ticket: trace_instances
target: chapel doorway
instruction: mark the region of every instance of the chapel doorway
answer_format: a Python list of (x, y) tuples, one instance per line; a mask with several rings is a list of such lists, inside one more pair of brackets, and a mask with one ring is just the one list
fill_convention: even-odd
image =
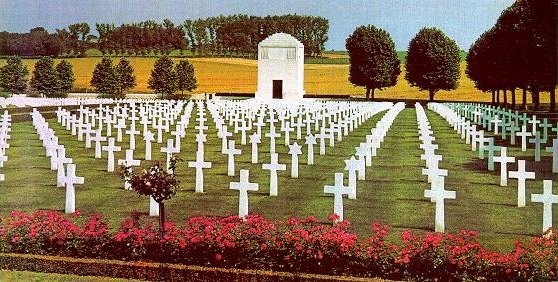
[(282, 99), (283, 97), (283, 80), (273, 80), (273, 99)]

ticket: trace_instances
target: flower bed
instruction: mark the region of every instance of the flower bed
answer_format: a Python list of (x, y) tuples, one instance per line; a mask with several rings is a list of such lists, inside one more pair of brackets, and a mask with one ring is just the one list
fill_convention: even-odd
[(377, 222), (373, 223), (370, 238), (360, 238), (351, 232), (347, 220), (338, 224), (324, 223), (312, 217), (302, 219), (292, 218), (285, 221), (271, 221), (261, 216), (251, 215), (244, 221), (235, 216), (227, 217), (191, 217), (180, 223), (166, 222), (166, 229), (163, 238), (159, 237), (157, 228), (150, 221), (144, 222), (136, 215), (124, 220), (119, 229), (111, 233), (100, 215), (82, 215), (78, 212), (70, 216), (51, 211), (40, 211), (30, 214), (15, 211), (3, 219), (0, 228), (0, 251), (4, 253), (24, 253), (61, 256), (172, 263), (229, 268), (267, 270), (321, 274), (398, 279), (485, 280), (547, 280), (558, 279), (558, 245), (556, 233), (550, 232), (525, 244), (517, 242), (513, 251), (506, 253), (491, 252), (479, 244), (474, 231), (462, 231), (456, 234), (429, 233), (417, 235), (405, 230), (401, 235), (402, 244), (395, 244), (385, 241), (390, 231), (388, 226)]

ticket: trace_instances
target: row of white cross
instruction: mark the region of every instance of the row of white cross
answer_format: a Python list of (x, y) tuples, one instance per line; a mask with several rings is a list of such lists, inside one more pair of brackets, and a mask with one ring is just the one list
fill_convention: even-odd
[[(333, 212), (337, 217), (337, 221), (344, 221), (343, 195), (347, 195), (349, 199), (356, 199), (357, 192), (356, 183), (356, 171), (358, 171), (358, 180), (365, 180), (366, 170), (366, 166), (372, 166), (372, 157), (376, 155), (378, 147), (379, 148), (397, 115), (405, 108), (404, 103), (398, 103), (389, 109), (389, 110), (376, 125), (366, 137), (366, 142), (360, 144), (360, 146), (355, 148), (356, 152), (349, 160), (345, 160), (345, 170), (348, 170), (349, 177), (348, 186), (344, 185), (344, 173), (335, 173), (334, 177), (335, 179), (334, 185), (328, 185), (324, 186), (324, 193), (334, 194), (334, 203)], [(359, 158), (355, 159), (355, 154)]]
[[(146, 122), (141, 113), (152, 114), (148, 120), (154, 119), (150, 122), (158, 127), (159, 124), (173, 124), (173, 117), (179, 116), (180, 110), (171, 110), (171, 118), (163, 122), (163, 116), (157, 116), (157, 105), (154, 110), (145, 110), (146, 107), (138, 106), (140, 110), (135, 110), (134, 103), (111, 110), (107, 107), (100, 106), (98, 110), (81, 107), (77, 115), (73, 115), (66, 111), (61, 109), (57, 112), (58, 121), (80, 139), (85, 141), (87, 148), (91, 141), (96, 141), (96, 157), (100, 157), (100, 148), (108, 152), (108, 171), (114, 171), (114, 152), (120, 151), (121, 147), (115, 144), (122, 134), (117, 132), (117, 138), (108, 138), (108, 145), (100, 147), (100, 142), (106, 141), (101, 132), (103, 124), (107, 134), (111, 134), (113, 125), (120, 132), (128, 120), (133, 124), (137, 120), (144, 125), (144, 139), (146, 143), (146, 154), (145, 159), (149, 159), (150, 151), (150, 141), (153, 140), (149, 130), (145, 129)], [(198, 146), (196, 161), (189, 162), (188, 166), (196, 169), (196, 192), (203, 192), (203, 169), (211, 167), (211, 163), (203, 160), (203, 149), (206, 137), (203, 131), (208, 128), (203, 124), (206, 120), (203, 103), (197, 103), (198, 113), (196, 120), (199, 124), (196, 128), (198, 132), (196, 139)], [(234, 155), (241, 152), (234, 147), (234, 140), (228, 140), (227, 137), (231, 136), (223, 125), (227, 122), (220, 119), (220, 115), (215, 113), (218, 104), (209, 103), (207, 107), (212, 115), (219, 130), (218, 134), (223, 138), (223, 143), (228, 145), (224, 150), (229, 156), (229, 172), (234, 175)], [(271, 163), (262, 165), (263, 169), (270, 170), (270, 195), (277, 195), (277, 170), (284, 170), (286, 165), (277, 163), (277, 155), (271, 154)], [(367, 111), (357, 111), (350, 109), (352, 116), (348, 115), (350, 122), (340, 128), (347, 128), (351, 131), (372, 115), (386, 108), (386, 104), (376, 103), (383, 106), (373, 111), (369, 110), (367, 115), (362, 113)], [(289, 148), (289, 154), (291, 154), (291, 177), (298, 177), (298, 156), (301, 152), (301, 146), (296, 143), (290, 145), (287, 137), (285, 142)], [(167, 147), (163, 147), (162, 151), (167, 153), (167, 165), (172, 154), (179, 152), (180, 140), (173, 142), (170, 138), (167, 142)], [(133, 160), (133, 149), (127, 149), (126, 158), (118, 162), (128, 167), (139, 165), (139, 160)], [(288, 134), (289, 121), (281, 118), (273, 122), (273, 110), (270, 119), (270, 135), (274, 135), (274, 122), (283, 120), (282, 125)], [(190, 117), (190, 112), (186, 109), (183, 118), (177, 125), (177, 132), (185, 128)], [(130, 147), (135, 146), (133, 138), (135, 131), (135, 126), (131, 125), (125, 134), (130, 134)], [(237, 120), (231, 124), (243, 124), (242, 127), (248, 127), (251, 122)], [(313, 148), (311, 132), (307, 139), (309, 148)], [(323, 129), (326, 123), (319, 119), (313, 124), (321, 124)], [(334, 115), (340, 123), (344, 114)], [(178, 138), (185, 133), (172, 134)], [(188, 103), (187, 107), (191, 110), (193, 103)], [(98, 128), (93, 130), (95, 120)], [(95, 137), (90, 137), (91, 132), (95, 132)], [(136, 112), (140, 113), (140, 117), (135, 117)], [(110, 120), (120, 120), (115, 124)], [(175, 109), (179, 108), (184, 105), (176, 105)], [(260, 119), (258, 115), (261, 110), (254, 116)], [(257, 146), (253, 153), (257, 154)], [(169, 106), (162, 104), (161, 108)], [(313, 153), (309, 162), (313, 160)], [(254, 159), (258, 162), (257, 155)], [(298, 115), (299, 121), (302, 116)], [(159, 129), (158, 130), (164, 129), (164, 126)], [(256, 132), (250, 137), (255, 136)], [(330, 135), (331, 139), (335, 137)], [(292, 114), (289, 118), (293, 118)]]
[[(332, 186), (324, 186), (324, 193), (330, 193), (334, 194), (334, 213), (338, 215), (339, 221), (343, 221), (343, 195), (349, 195), (349, 198), (356, 198), (356, 180), (355, 171), (357, 167), (364, 169), (364, 163), (371, 163), (372, 147), (375, 155), (376, 151), (379, 146), (397, 113), (401, 111), (404, 106), (400, 104), (395, 107), (392, 107), (377, 125), (376, 129), (373, 129), (368, 139), (370, 146), (366, 145), (361, 147), (357, 147), (358, 161), (352, 155), (351, 160), (355, 161), (350, 165), (349, 186), (344, 186), (343, 181), (344, 173), (335, 173), (335, 184)], [(240, 170), (240, 182), (230, 182), (230, 189), (239, 190), (239, 216), (243, 218), (248, 214), (248, 196), (247, 191), (257, 191), (259, 187), (257, 183), (249, 183), (249, 170)], [(277, 153), (271, 153), (271, 164), (263, 164), (263, 169), (267, 169), (271, 171), (270, 176), (270, 196), (277, 195), (276, 184), (276, 170), (285, 170), (286, 166), (277, 163)], [(289, 145), (289, 154), (291, 154), (291, 164), (292, 166), (291, 177), (298, 177), (298, 160), (296, 157), (300, 152), (300, 146), (296, 143)], [(366, 116), (363, 121), (370, 117), (370, 116), (386, 109), (385, 104), (380, 107), (375, 109), (371, 109), (371, 114)], [(353, 128), (357, 128), (362, 122), (357, 122), (359, 123)], [(313, 162), (308, 161), (307, 164), (312, 166)], [(365, 161), (367, 157), (371, 160), (369, 162)], [(307, 145), (309, 139), (310, 133), (307, 137)], [(367, 149), (371, 153), (365, 153)], [(349, 128), (352, 132), (353, 127)], [(360, 166), (356, 163), (363, 164)]]
[(422, 170), (422, 174), (427, 176), (427, 180), (431, 185), (431, 190), (424, 190), (424, 196), (429, 198), (436, 204), (435, 215), (435, 232), (445, 232), (445, 199), (456, 199), (456, 191), (446, 191), (444, 185), (445, 181), (444, 177), (448, 176), (448, 171), (444, 169), (439, 169), (439, 163), (442, 159), (442, 155), (437, 155), (435, 152), (439, 145), (434, 143), (435, 139), (432, 129), (422, 105), (416, 102), (415, 106), (418, 126), (419, 138), (421, 142), (420, 147), (425, 153), (421, 155), (421, 159), (426, 161), (426, 168)]
[(0, 96), (0, 108), (4, 109), (11, 105), (17, 107), (34, 107), (57, 106), (71, 106), (87, 104), (109, 104), (118, 102), (123, 100), (119, 99), (112, 99), (90, 98), (41, 98), (27, 97), (24, 95), (14, 95), (13, 97), (5, 98)]
[[(549, 138), (548, 129), (558, 134), (558, 123), (554, 127), (549, 123), (547, 117), (539, 121), (534, 114), (530, 119), (525, 112), (521, 116), (516, 110), (513, 114), (511, 110), (507, 110), (485, 105), (473, 104), (452, 104), (447, 106), (461, 116), (461, 120), (458, 126), (463, 127), (463, 131), (467, 131), (474, 126), (470, 122), (479, 124), (491, 131), (494, 127), (494, 136), (500, 136), (501, 139), (505, 140), (509, 139), (511, 145), (516, 145), (516, 137), (520, 138), (522, 151), (526, 151), (528, 144), (533, 144), (534, 148), (534, 152), (535, 162), (541, 162), (541, 148), (547, 143)], [(552, 146), (545, 148), (547, 152), (552, 153), (552, 173), (558, 173), (558, 138), (552, 139)], [(476, 137), (472, 132), (472, 138)], [(480, 141), (484, 140), (480, 137), (478, 137)], [(530, 124), (530, 130), (527, 128)]]
[[(299, 164), (298, 155), (302, 154), (302, 146), (295, 142), (290, 144), (289, 132), (293, 130), (289, 129), (290, 120), (294, 120), (298, 121), (302, 120), (303, 116), (294, 114), (287, 118), (275, 119), (275, 110), (270, 109), (268, 122), (269, 126), (269, 132), (264, 135), (270, 139), (270, 163), (266, 163), (262, 164), (262, 170), (270, 170), (270, 196), (277, 196), (278, 192), (277, 181), (277, 172), (283, 170), (287, 169), (286, 164), (280, 164), (278, 161), (278, 153), (276, 153), (276, 138), (281, 137), (281, 134), (276, 132), (276, 127), (275, 122), (281, 121), (280, 129), (284, 134), (285, 138), (284, 145), (288, 147), (288, 153), (291, 157), (291, 169), (290, 174), (292, 178), (298, 178)], [(311, 126), (306, 126), (307, 132), (306, 138), (307, 151), (308, 155), (306, 165), (314, 165), (314, 146), (316, 143), (316, 136), (320, 137), (320, 154), (325, 155), (325, 139), (329, 138), (330, 142), (330, 146), (334, 146), (334, 140), (341, 141), (343, 135), (347, 135), (361, 124), (367, 119), (377, 113), (384, 110), (389, 107), (389, 103), (379, 103), (375, 104), (370, 104), (363, 111), (355, 112), (345, 117), (350, 123), (343, 123), (348, 126), (335, 125), (333, 117), (329, 122), (330, 128), (347, 128), (346, 132), (330, 130), (328, 134), (324, 134), (326, 122), (321, 122), (321, 133), (313, 136)], [(218, 135), (222, 140), (222, 152), (228, 156), (228, 175), (233, 177), (235, 173), (234, 158), (235, 155), (241, 154), (241, 150), (235, 147), (235, 141), (226, 139), (233, 134), (228, 132), (227, 126), (218, 113), (210, 111), (219, 130)], [(265, 111), (260, 110), (256, 115), (256, 121), (254, 124), (257, 128), (254, 133), (250, 135), (251, 151), (251, 163), (258, 163), (258, 145), (261, 141), (262, 127), (266, 124), (263, 120), (266, 115), (260, 115)], [(252, 129), (252, 118), (245, 118), (236, 119), (231, 125), (242, 124), (242, 128)], [(297, 131), (296, 141), (303, 135)], [(245, 103), (242, 107), (249, 107), (250, 103)], [(336, 132), (337, 136), (330, 133)], [(314, 124), (320, 124), (317, 120)]]
[(58, 137), (56, 137), (54, 130), (51, 129), (46, 121), (39, 111), (33, 109), (32, 116), (32, 122), (46, 151), (46, 156), (51, 158), (50, 161), (50, 166), (51, 170), (57, 170), (57, 187), (61, 187), (65, 186), (66, 190), (65, 197), (65, 213), (71, 213), (75, 212), (75, 184), (84, 184), (84, 177), (76, 177), (76, 166), (71, 158), (66, 157), (64, 145), (58, 144)]
[[(525, 160), (518, 160), (518, 171), (507, 171), (507, 163), (513, 163), (517, 160), (513, 157), (507, 156), (507, 148), (502, 146), (500, 149), (500, 156), (495, 157), (493, 153), (496, 147), (493, 138), (484, 138), (488, 143), (488, 147), (483, 146), (484, 141), (480, 141), (480, 151), (488, 150), (488, 156), (489, 170), (493, 170), (493, 162), (500, 162), (500, 186), (507, 186), (507, 178), (516, 178), (518, 182), (517, 202), (519, 207), (525, 207), (526, 201), (525, 182), (529, 179), (535, 179), (535, 172), (526, 171)], [(543, 194), (531, 194), (531, 201), (543, 203), (543, 233), (552, 227), (552, 204), (558, 204), (558, 195), (552, 194), (552, 180), (543, 180)], [(444, 104), (430, 103), (429, 108), (439, 114), (452, 125), (457, 125), (458, 131), (460, 125), (467, 124), (463, 122), (464, 118), (458, 114), (452, 109)], [(535, 135), (538, 137), (538, 131)]]
[[(10, 147), (8, 140), (12, 137), (10, 136), (11, 128), (11, 117), (6, 109), (0, 117), (0, 168), (4, 168), (4, 164), (8, 159), (6, 153), (6, 149)], [(5, 175), (0, 172), (0, 182), (5, 181)]]

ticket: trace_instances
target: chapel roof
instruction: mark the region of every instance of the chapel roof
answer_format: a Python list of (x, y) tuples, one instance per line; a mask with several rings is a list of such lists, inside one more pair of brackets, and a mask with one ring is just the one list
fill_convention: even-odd
[(271, 35), (259, 43), (258, 45), (264, 47), (303, 47), (303, 44), (294, 37), (292, 35), (285, 33), (276, 33)]

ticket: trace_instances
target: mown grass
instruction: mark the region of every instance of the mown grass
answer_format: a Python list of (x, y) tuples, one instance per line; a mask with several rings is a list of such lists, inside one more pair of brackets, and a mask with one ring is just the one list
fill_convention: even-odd
[(122, 279), (106, 277), (88, 276), (82, 276), (65, 274), (49, 273), (45, 273), (25, 271), (18, 271), (0, 270), (0, 280), (5, 281), (15, 281), (30, 282), (35, 281), (64, 282), (94, 282), (109, 281), (113, 282), (130, 281), (141, 281), (139, 280)]
[[(437, 114), (427, 111), (443, 159), (439, 166), (450, 171), (446, 181), (446, 189), (457, 191), (457, 200), (446, 200), (446, 231), (456, 232), (462, 229), (478, 230), (482, 242), (492, 249), (505, 250), (512, 248), (514, 239), (522, 240), (541, 234), (542, 218), (542, 205), (528, 202), (526, 208), (516, 208), (516, 182), (511, 179), (508, 187), (499, 187), (499, 172), (486, 172), (486, 160), (480, 161), (477, 156)], [(363, 236), (368, 235), (371, 222), (377, 220), (390, 224), (395, 231), (410, 229), (417, 232), (432, 231), (434, 227), (434, 205), (422, 195), (428, 186), (421, 172), (420, 150), (414, 109), (405, 109), (396, 119), (371, 167), (367, 169), (367, 181), (358, 181), (358, 200), (345, 200), (345, 218), (351, 221), (353, 230)], [(249, 194), (250, 213), (262, 214), (272, 219), (285, 219), (290, 216), (303, 217), (313, 215), (323, 220), (333, 211), (333, 198), (323, 193), (323, 186), (333, 184), (334, 173), (344, 171), (344, 160), (354, 153), (354, 149), (384, 113), (372, 118), (332, 148), (328, 148), (325, 156), (316, 155), (316, 166), (305, 166), (305, 154), (300, 156), (300, 179), (290, 178), (290, 156), (282, 138), (276, 141), (281, 163), (287, 164), (287, 171), (279, 171), (279, 197), (269, 197), (269, 172), (261, 169), (261, 163), (269, 161), (269, 141), (266, 137), (260, 145), (260, 164), (250, 164), (250, 145), (240, 146), (240, 136), (236, 134), (235, 139), (243, 154), (236, 157), (236, 169), (250, 169), (250, 181), (259, 183), (260, 190)], [(64, 189), (55, 187), (55, 172), (49, 170), (48, 160), (31, 124), (27, 122), (13, 124), (11, 147), (7, 151), (9, 159), (4, 169), (6, 180), (1, 186), (0, 215), (6, 215), (14, 209), (29, 211), (40, 209), (64, 210)], [(169, 219), (179, 221), (189, 216), (205, 214), (223, 216), (237, 214), (238, 192), (229, 190), (229, 182), (238, 181), (238, 176), (227, 177), (227, 157), (219, 153), (221, 144), (212, 125), (207, 133), (206, 160), (213, 162), (213, 168), (204, 171), (205, 193), (194, 193), (194, 169), (187, 167), (187, 161), (194, 160), (196, 150), (194, 121), (192, 117), (179, 156), (186, 161), (178, 164), (177, 174), (181, 182), (181, 189), (166, 205)], [(113, 229), (135, 210), (147, 215), (149, 200), (123, 188), (118, 173), (106, 173), (106, 159), (93, 159), (94, 149), (87, 149), (52, 119), (50, 124), (77, 165), (77, 174), (86, 178), (85, 184), (77, 187), (76, 208), (86, 212), (102, 212)], [(528, 182), (528, 193), (542, 193), (542, 179), (558, 179), (550, 172), (551, 162), (548, 153), (543, 153), (543, 162), (535, 166), (534, 162), (528, 160), (527, 169), (537, 169), (538, 181)], [(144, 143), (138, 139), (135, 157), (142, 159)], [(516, 156), (532, 156), (533, 150), (521, 153), (514, 147), (509, 154)], [(117, 158), (122, 158), (128, 143), (125, 138)], [(154, 153), (154, 158), (164, 160), (163, 153)], [(159, 152), (160, 144), (154, 144), (152, 152)], [(142, 167), (149, 164), (142, 160)], [(553, 210), (558, 213), (558, 205)], [(397, 241), (397, 236), (390, 238)]]

